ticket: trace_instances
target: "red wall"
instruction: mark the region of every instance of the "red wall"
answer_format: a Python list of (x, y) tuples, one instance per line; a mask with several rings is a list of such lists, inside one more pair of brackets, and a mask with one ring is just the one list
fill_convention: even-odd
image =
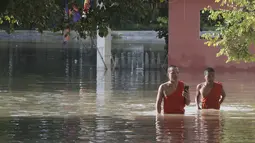
[(208, 66), (214, 67), (217, 70), (227, 71), (231, 71), (248, 70), (255, 71), (255, 64), (253, 63), (247, 64), (243, 63), (239, 64), (235, 63), (225, 63), (227, 57), (216, 57), (216, 52), (217, 54), (219, 48), (209, 47), (206, 45), (204, 45), (204, 40), (200, 39), (199, 35), (200, 31), (200, 10), (209, 5), (214, 7), (215, 9), (219, 8), (218, 4), (214, 3), (215, 0), (169, 0), (169, 48), (168, 57), (169, 55), (168, 61), (169, 65), (172, 64), (176, 65), (182, 68), (194, 70), (199, 69), (199, 70), (203, 69)]

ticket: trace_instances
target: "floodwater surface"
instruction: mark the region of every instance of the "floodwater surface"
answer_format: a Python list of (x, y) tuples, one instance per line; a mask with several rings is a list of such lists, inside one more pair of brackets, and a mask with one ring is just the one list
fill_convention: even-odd
[(222, 82), (227, 94), (226, 100), (222, 105), (220, 111), (210, 110), (197, 111), (194, 102), (196, 85), (203, 81), (203, 71), (200, 73), (188, 73), (181, 70), (180, 79), (190, 85), (192, 102), (190, 106), (187, 106), (185, 115), (160, 115), (156, 116), (155, 103), (157, 89), (159, 85), (167, 80), (164, 71), (148, 71), (132, 70), (134, 71), (109, 70), (106, 72), (96, 71), (95, 67), (84, 66), (81, 58), (66, 60), (62, 58), (49, 61), (29, 60), (29, 62), (23, 60), (23, 65), (30, 68), (21, 67), (20, 60), (16, 60), (9, 57), (2, 60), (1, 72), (0, 85), (0, 142), (44, 142), (51, 143), (62, 142), (66, 143), (77, 142), (107, 142), (111, 143), (128, 142), (136, 142), (149, 143), (153, 142), (194, 143), (232, 143), (236, 142), (251, 143), (255, 143), (255, 74), (245, 73), (216, 73), (216, 79)]

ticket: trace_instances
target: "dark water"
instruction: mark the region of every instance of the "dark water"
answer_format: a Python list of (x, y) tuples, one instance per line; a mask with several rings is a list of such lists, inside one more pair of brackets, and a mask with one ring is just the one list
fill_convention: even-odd
[(68, 52), (60, 49), (11, 49), (2, 48), (0, 51), (0, 120), (0, 142), (55, 142), (108, 142), (112, 143), (117, 142), (144, 142), (203, 143), (215, 143), (222, 142), (226, 143), (241, 142), (247, 143), (255, 142), (255, 74), (247, 73), (217, 73), (217, 80), (222, 81), (225, 89), (227, 93), (227, 97), (222, 106), (221, 111), (207, 110), (209, 111), (197, 111), (194, 102), (196, 84), (203, 81), (202, 73), (186, 73), (182, 70), (180, 78), (189, 84), (191, 87), (192, 104), (186, 108), (186, 115), (176, 115), (156, 116), (154, 107), (155, 103), (157, 88), (161, 82), (166, 81), (165, 71), (110, 71), (105, 72), (95, 70), (95, 61), (85, 53), (81, 54), (79, 49), (72, 49)]

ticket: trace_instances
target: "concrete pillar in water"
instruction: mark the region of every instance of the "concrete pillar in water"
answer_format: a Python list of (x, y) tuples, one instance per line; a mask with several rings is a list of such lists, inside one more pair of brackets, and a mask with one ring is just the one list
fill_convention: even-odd
[(111, 43), (111, 31), (112, 30), (108, 29), (109, 32), (107, 36), (105, 37), (99, 37), (101, 36), (97, 35), (97, 76), (96, 99), (96, 106), (97, 112), (99, 115), (103, 115), (106, 113), (105, 110), (105, 98), (107, 98), (107, 96), (112, 87), (111, 78), (112, 78), (111, 73), (111, 48), (112, 44)]
[(109, 69), (105, 71), (103, 70), (97, 70), (97, 79), (96, 96), (96, 104), (97, 112), (100, 116), (104, 116), (102, 115), (107, 114), (105, 110), (106, 109), (105, 104), (105, 98), (110, 98), (109, 96), (111, 93), (112, 87), (112, 83), (111, 68), (107, 68)]
[(111, 31), (112, 30), (108, 29), (109, 32), (107, 36), (105, 37), (100, 37), (97, 33), (97, 70), (103, 70), (110, 69), (111, 67), (111, 38), (112, 40), (111, 35)]

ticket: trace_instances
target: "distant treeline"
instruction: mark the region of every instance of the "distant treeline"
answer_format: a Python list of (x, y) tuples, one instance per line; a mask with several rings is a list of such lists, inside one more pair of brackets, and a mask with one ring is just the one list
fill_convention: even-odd
[[(142, 17), (144, 18), (141, 18), (133, 17), (133, 19), (128, 21), (124, 21), (117, 19), (119, 18), (113, 19), (116, 17), (113, 17), (112, 21), (111, 26), (113, 30), (154, 30), (158, 28), (160, 23), (156, 20), (160, 17), (168, 17), (168, 4), (167, 2), (163, 3), (159, 3), (158, 1), (153, 0), (149, 0), (143, 4), (145, 8), (146, 6), (148, 10), (145, 12), (148, 13)], [(200, 29), (201, 31), (212, 30), (214, 29), (217, 22), (209, 20), (208, 19), (209, 14), (210, 13), (206, 12), (205, 13), (201, 14)], [(3, 13), (6, 9), (10, 0), (1, 0), (0, 7), (0, 13)], [(56, 3), (60, 6), (64, 8), (64, 0), (55, 0)], [(83, 0), (75, 0), (79, 3), (80, 3), (81, 5)], [(6, 26), (6, 24), (4, 24), (0, 26), (0, 28)], [(21, 27), (17, 28), (20, 29), (24, 29)]]

